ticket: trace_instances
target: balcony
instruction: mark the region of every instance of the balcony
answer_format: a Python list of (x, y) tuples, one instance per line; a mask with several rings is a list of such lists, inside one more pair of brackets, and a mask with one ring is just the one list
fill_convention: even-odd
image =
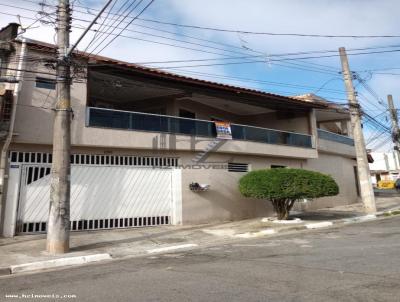
[[(89, 127), (95, 127), (117, 129), (140, 131), (157, 132), (172, 134), (187, 135), (211, 138), (216, 138), (216, 132), (214, 123), (210, 121), (152, 114), (106, 109), (103, 108), (87, 107), (86, 125)], [(231, 124), (232, 136), (233, 140), (238, 140), (269, 144), (282, 145), (312, 149), (312, 136), (310, 135), (276, 130), (245, 125)]]
[(318, 135), (319, 139), (322, 139), (331, 141), (339, 143), (344, 144), (351, 146), (354, 146), (354, 140), (351, 138), (347, 136), (341, 135), (335, 133), (320, 129), (318, 129)]
[(318, 129), (318, 151), (320, 152), (322, 151), (326, 153), (336, 154), (354, 159), (355, 155), (354, 140), (347, 136), (341, 135), (331, 132), (320, 129)]

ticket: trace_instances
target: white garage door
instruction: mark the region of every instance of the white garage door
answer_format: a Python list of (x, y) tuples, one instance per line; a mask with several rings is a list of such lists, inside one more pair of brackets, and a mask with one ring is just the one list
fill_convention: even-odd
[[(170, 165), (163, 166), (146, 166), (145, 160), (141, 157), (142, 162), (138, 166), (138, 157), (136, 166), (133, 156), (130, 166), (130, 157), (123, 157), (118, 159), (118, 166), (115, 157), (112, 165), (106, 163), (108, 159), (99, 157), (97, 161), (95, 156), (93, 164), (71, 164), (71, 203), (70, 208), (71, 230), (86, 230), (167, 225), (176, 222), (179, 215), (179, 204), (180, 178), (175, 176), (181, 171)], [(21, 164), (21, 179), (17, 223), (17, 233), (45, 232), (49, 211), (50, 181), (50, 164)], [(157, 158), (158, 164), (164, 159)], [(152, 158), (154, 165), (156, 158)], [(82, 157), (86, 163), (86, 157)], [(92, 162), (90, 156), (88, 162)]]

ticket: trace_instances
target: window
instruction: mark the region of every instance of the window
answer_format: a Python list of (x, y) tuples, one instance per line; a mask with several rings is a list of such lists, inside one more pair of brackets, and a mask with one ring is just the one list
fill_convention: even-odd
[(213, 116), (212, 115), (210, 120), (214, 122), (216, 121), (219, 122), (224, 122), (225, 120), (224, 119)]
[(228, 171), (231, 172), (248, 172), (249, 168), (249, 165), (244, 163), (228, 163)]
[(36, 77), (36, 87), (39, 88), (54, 90), (56, 89), (56, 83), (55, 79), (52, 79), (40, 77)]
[(177, 121), (178, 125), (179, 132), (184, 134), (195, 135), (196, 133), (196, 121), (194, 120), (196, 117), (195, 113), (193, 112), (182, 109), (179, 109), (179, 117), (183, 118), (187, 118), (185, 119), (180, 119)]
[(153, 109), (141, 110), (140, 112), (153, 114), (160, 115), (166, 115), (166, 108), (151, 108)]
[(180, 109), (179, 112), (179, 117), (194, 119), (196, 118), (196, 117), (195, 113), (184, 109)]

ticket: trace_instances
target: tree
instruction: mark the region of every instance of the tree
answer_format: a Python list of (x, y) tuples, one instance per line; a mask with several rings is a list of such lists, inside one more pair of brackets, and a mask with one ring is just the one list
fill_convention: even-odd
[(321, 173), (302, 169), (280, 168), (274, 169), (267, 169), (252, 171), (243, 176), (239, 181), (239, 189), (242, 195), (246, 197), (250, 197), (260, 199), (266, 199), (271, 201), (279, 219), (284, 220), (288, 219), (289, 213), (296, 201), (303, 199), (311, 199), (328, 196), (336, 196), (339, 192), (338, 185), (332, 177)]

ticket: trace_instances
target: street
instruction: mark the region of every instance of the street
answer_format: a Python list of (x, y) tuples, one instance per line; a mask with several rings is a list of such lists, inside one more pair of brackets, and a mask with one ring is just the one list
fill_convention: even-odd
[[(279, 237), (251, 239), (236, 243), (191, 251), (121, 260), (98, 265), (92, 265), (56, 271), (0, 278), (1, 299), (5, 301), (16, 301), (33, 294), (44, 295), (71, 295), (63, 300), (88, 301), (279, 301), (400, 301), (400, 233), (399, 229), (400, 217), (386, 219), (318, 231), (298, 233)], [(17, 295), (14, 299), (5, 295)], [(49, 301), (54, 299), (42, 298)]]

